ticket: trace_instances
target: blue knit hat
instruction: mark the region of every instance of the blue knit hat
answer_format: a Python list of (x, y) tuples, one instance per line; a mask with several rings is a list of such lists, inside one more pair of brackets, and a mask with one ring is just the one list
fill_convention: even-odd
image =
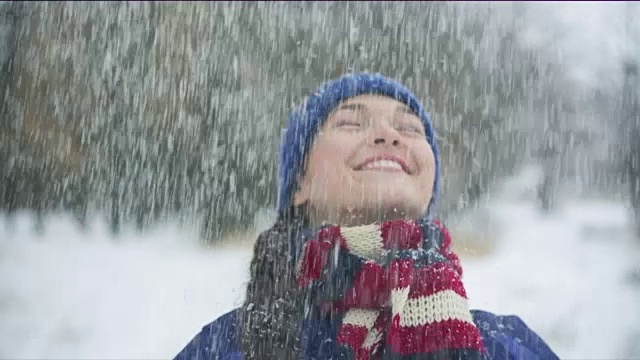
[(291, 207), (292, 196), (301, 167), (312, 144), (316, 133), (332, 110), (341, 102), (349, 98), (365, 94), (376, 94), (390, 97), (408, 106), (422, 120), (425, 130), (427, 140), (431, 146), (435, 159), (435, 178), (432, 197), (425, 216), (430, 217), (435, 207), (439, 181), (439, 158), (437, 145), (435, 139), (435, 133), (428, 115), (417, 98), (409, 89), (398, 83), (379, 74), (359, 73), (345, 75), (341, 77), (324, 83), (300, 106), (289, 115), (288, 124), (284, 132), (281, 144), (280, 151), (277, 209), (279, 217), (286, 215)]

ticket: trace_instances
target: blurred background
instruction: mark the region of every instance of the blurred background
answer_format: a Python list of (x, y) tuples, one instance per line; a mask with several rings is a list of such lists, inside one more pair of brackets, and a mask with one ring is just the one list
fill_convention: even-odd
[(0, 2), (0, 358), (171, 358), (205, 324), (241, 303), (253, 239), (273, 221), (279, 139), (289, 111), (323, 81), (353, 71), (380, 72), (413, 88), (433, 117), (443, 158), (443, 186), (438, 215), (453, 229), (456, 246), (462, 255), (472, 306), (500, 313), (517, 313), (564, 358), (640, 358), (640, 260), (640, 122), (638, 64), (640, 57), (639, 5), (634, 3), (436, 2), (218, 2), (214, 3), (142, 2)]

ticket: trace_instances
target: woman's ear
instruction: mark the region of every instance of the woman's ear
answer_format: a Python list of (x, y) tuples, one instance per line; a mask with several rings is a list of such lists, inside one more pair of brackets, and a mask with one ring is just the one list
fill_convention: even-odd
[(295, 192), (293, 198), (293, 205), (297, 207), (308, 203), (310, 196), (310, 185), (307, 180), (305, 175), (307, 171), (308, 161), (308, 157), (305, 157), (301, 165), (301, 170), (296, 177), (295, 188)]
[(300, 176), (296, 182), (295, 191), (293, 198), (293, 205), (297, 207), (298, 206), (306, 204), (309, 200), (310, 195), (309, 186), (305, 180), (304, 176)]

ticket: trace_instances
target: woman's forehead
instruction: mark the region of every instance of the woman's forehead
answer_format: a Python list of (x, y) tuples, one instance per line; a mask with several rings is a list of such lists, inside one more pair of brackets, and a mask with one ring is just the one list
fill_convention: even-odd
[(405, 104), (390, 97), (376, 94), (366, 94), (349, 98), (341, 102), (329, 113), (328, 118), (332, 118), (332, 116), (340, 111), (350, 111), (361, 112), (366, 114), (385, 113), (391, 113), (391, 112), (408, 114), (412, 117), (414, 117), (419, 121), (419, 116)]
[(337, 110), (345, 108), (352, 109), (368, 109), (370, 108), (398, 110), (411, 112), (408, 106), (401, 102), (387, 96), (375, 94), (364, 94), (349, 98), (339, 103), (334, 110)]

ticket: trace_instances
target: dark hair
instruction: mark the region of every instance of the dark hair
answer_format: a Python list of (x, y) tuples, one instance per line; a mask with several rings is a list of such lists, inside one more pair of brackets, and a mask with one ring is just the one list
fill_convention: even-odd
[(300, 351), (301, 339), (300, 341), (301, 325), (304, 318), (307, 301), (305, 294), (294, 286), (294, 280), (296, 264), (295, 257), (299, 250), (297, 247), (302, 245), (294, 241), (307, 224), (304, 207), (291, 208), (290, 213), (280, 217), (270, 229), (260, 234), (255, 244), (250, 269), (250, 279), (247, 287), (245, 300), (240, 312), (240, 347), (246, 359), (296, 359)]

